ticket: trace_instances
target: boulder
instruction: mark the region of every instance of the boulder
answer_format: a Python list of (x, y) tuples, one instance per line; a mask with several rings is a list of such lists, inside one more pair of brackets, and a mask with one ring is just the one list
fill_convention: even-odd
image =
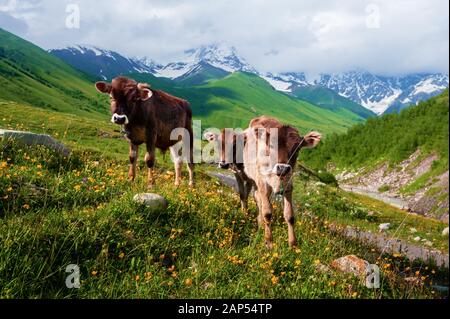
[(365, 277), (369, 266), (369, 262), (354, 255), (348, 255), (334, 260), (331, 264), (331, 268), (332, 267), (342, 272), (347, 273), (351, 273), (359, 277)]
[(389, 229), (390, 227), (390, 223), (383, 223), (379, 225), (379, 228), (380, 232), (383, 231), (385, 231)]
[(64, 156), (68, 156), (70, 153), (70, 149), (66, 147), (66, 146), (49, 135), (43, 134), (38, 134), (30, 132), (0, 129), (0, 137), (16, 140), (27, 145), (42, 145), (56, 151)]
[(449, 236), (449, 227), (447, 227), (443, 230), (442, 235), (445, 236)]
[(137, 194), (133, 197), (133, 201), (134, 201), (141, 204), (146, 206), (147, 207), (152, 211), (159, 211), (164, 210), (167, 208), (168, 204), (165, 198), (157, 194), (151, 193), (140, 193), (142, 194)]

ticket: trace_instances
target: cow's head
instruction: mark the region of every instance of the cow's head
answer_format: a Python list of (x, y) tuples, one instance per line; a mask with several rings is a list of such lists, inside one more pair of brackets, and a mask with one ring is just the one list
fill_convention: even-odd
[(316, 132), (312, 132), (303, 137), (301, 137), (297, 129), (290, 126), (285, 125), (280, 127), (272, 128), (255, 127), (249, 130), (247, 134), (252, 134), (254, 143), (256, 144), (255, 149), (256, 164), (259, 174), (272, 188), (275, 193), (279, 193), (290, 186), (293, 172), (293, 168), (298, 157), (298, 153), (302, 147), (306, 147), (311, 148), (316, 146), (319, 142), (321, 138), (321, 134)]
[(211, 143), (215, 143), (215, 148), (220, 152), (220, 157), (218, 167), (222, 169), (233, 169), (237, 168), (241, 169), (243, 166), (243, 149), (245, 141), (245, 134), (242, 132), (237, 132), (231, 129), (222, 129), (219, 134), (215, 132), (207, 131), (203, 134), (206, 140)]
[(111, 83), (101, 82), (96, 82), (95, 86), (98, 91), (105, 94), (109, 94), (111, 103), (110, 107), (112, 116), (111, 121), (116, 124), (122, 125), (123, 124), (128, 124), (132, 117), (136, 107), (138, 104), (151, 98), (152, 94), (148, 84), (138, 83), (131, 79), (124, 77), (116, 77)]

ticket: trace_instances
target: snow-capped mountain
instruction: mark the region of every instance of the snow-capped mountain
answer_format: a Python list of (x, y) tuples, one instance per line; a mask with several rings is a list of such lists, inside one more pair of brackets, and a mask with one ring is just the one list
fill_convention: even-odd
[(241, 57), (237, 53), (235, 47), (229, 47), (223, 44), (215, 44), (207, 46), (202, 46), (196, 49), (192, 49), (185, 51), (178, 61), (169, 63), (165, 66), (157, 71), (154, 75), (174, 79), (181, 77), (189, 73), (198, 68), (202, 64), (207, 64), (217, 69), (221, 69), (229, 73), (240, 71), (249, 72), (257, 74), (258, 72)]
[(304, 73), (296, 73), (266, 74), (264, 77), (278, 90), (291, 93), (296, 86), (319, 85), (330, 89), (378, 114), (393, 111), (397, 111), (409, 105), (414, 104), (438, 94), (450, 85), (448, 75), (440, 74), (412, 74), (396, 77), (391, 77), (375, 75), (365, 71), (358, 70), (334, 74), (321, 74), (317, 79), (308, 79)]
[(116, 52), (99, 48), (94, 46), (86, 45), (74, 45), (74, 46), (49, 50), (50, 53), (60, 58), (69, 64), (80, 70), (92, 75), (98, 76), (106, 80), (114, 77), (118, 75), (122, 75), (132, 73), (155, 73), (157, 69), (163, 67), (148, 58), (143, 58), (139, 59), (126, 57)]
[(270, 83), (275, 89), (292, 95), (297, 88), (314, 85), (330, 89), (342, 96), (378, 114), (382, 114), (386, 112), (397, 112), (407, 106), (429, 98), (440, 93), (449, 86), (449, 76), (444, 74), (410, 74), (403, 76), (384, 76), (373, 74), (363, 70), (356, 70), (332, 74), (321, 74), (314, 78), (309, 78), (302, 72), (268, 73), (260, 73), (238, 54), (236, 49), (221, 43), (201, 47), (184, 51), (176, 61), (163, 65), (148, 58), (128, 58), (113, 51), (101, 49), (94, 46), (80, 45), (48, 51), (75, 67), (87, 73), (107, 79), (131, 73), (149, 73), (159, 77), (166, 77), (190, 85), (200, 84), (207, 80), (223, 77), (232, 72), (242, 71), (256, 74)]

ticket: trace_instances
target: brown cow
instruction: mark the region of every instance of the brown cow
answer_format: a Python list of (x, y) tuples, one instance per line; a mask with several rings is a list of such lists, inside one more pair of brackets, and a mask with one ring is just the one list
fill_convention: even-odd
[[(228, 169), (233, 172), (237, 183), (241, 206), (242, 211), (246, 213), (248, 210), (248, 197), (253, 186), (253, 181), (244, 173), (243, 154), (243, 148), (245, 141), (245, 134), (232, 131), (227, 131), (226, 129), (222, 129), (220, 134), (208, 131), (204, 133), (205, 139), (212, 143), (216, 143), (220, 152), (220, 160), (217, 166), (222, 169)], [(227, 153), (228, 149), (231, 154)]]
[(124, 77), (116, 77), (111, 83), (101, 82), (94, 83), (96, 88), (101, 93), (109, 94), (111, 101), (112, 122), (123, 126), (130, 145), (130, 160), (129, 179), (134, 180), (136, 172), (136, 164), (138, 156), (138, 148), (140, 144), (146, 143), (146, 150), (145, 161), (148, 168), (147, 185), (149, 189), (154, 185), (153, 170), (155, 159), (155, 147), (165, 151), (170, 148), (171, 156), (175, 166), (175, 185), (180, 185), (181, 171), (183, 160), (175, 146), (181, 138), (171, 140), (171, 131), (177, 128), (185, 128), (189, 134), (189, 144), (185, 143), (190, 149), (184, 159), (188, 162), (189, 178), (189, 185), (193, 187), (193, 145), (192, 122), (192, 112), (188, 102), (159, 90), (150, 89), (149, 85), (135, 82), (134, 80)]
[(320, 133), (312, 132), (302, 138), (296, 128), (281, 124), (278, 120), (264, 116), (252, 120), (246, 132), (246, 141), (244, 149), (244, 170), (248, 177), (255, 182), (255, 196), (259, 212), (258, 219), (258, 223), (261, 227), (264, 224), (266, 246), (272, 249), (272, 234), (270, 226), (272, 215), (272, 207), (271, 200), (272, 194), (279, 194), (283, 196), (284, 204), (284, 217), (288, 225), (288, 240), (291, 247), (296, 245), (296, 239), (294, 231), (294, 215), (292, 199), (293, 186), (292, 182), (292, 178), (299, 151), (303, 147), (315, 147), (321, 138)]

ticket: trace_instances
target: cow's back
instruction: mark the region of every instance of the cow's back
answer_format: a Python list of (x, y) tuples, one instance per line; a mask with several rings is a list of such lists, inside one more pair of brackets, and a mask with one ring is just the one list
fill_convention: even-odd
[(152, 90), (153, 92), (152, 105), (153, 111), (151, 115), (154, 119), (154, 124), (157, 128), (157, 137), (156, 146), (164, 150), (176, 143), (170, 139), (170, 135), (175, 128), (186, 128), (192, 135), (192, 111), (189, 102), (183, 99), (171, 95), (161, 90)]

